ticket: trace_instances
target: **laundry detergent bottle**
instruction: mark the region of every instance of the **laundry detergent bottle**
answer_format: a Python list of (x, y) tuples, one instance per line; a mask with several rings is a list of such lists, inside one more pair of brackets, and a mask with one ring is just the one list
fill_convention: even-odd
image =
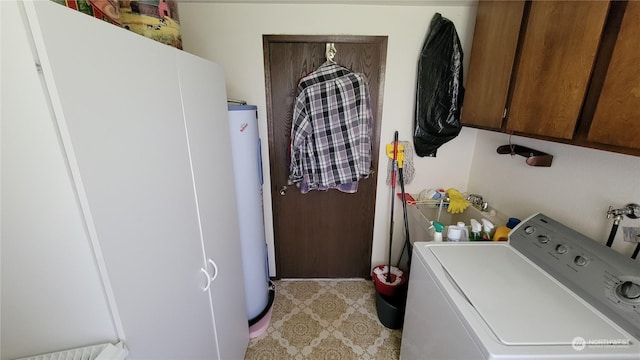
[(455, 225), (452, 225), (447, 228), (447, 241), (464, 241), (469, 240), (469, 234), (464, 222), (459, 222)]

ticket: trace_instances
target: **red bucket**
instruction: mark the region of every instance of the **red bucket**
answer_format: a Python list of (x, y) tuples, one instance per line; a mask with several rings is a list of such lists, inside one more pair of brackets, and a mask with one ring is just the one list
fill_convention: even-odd
[(393, 296), (400, 287), (405, 284), (407, 280), (405, 275), (403, 271), (396, 267), (391, 266), (391, 271), (390, 278), (391, 282), (387, 282), (387, 273), (388, 273), (386, 265), (380, 265), (375, 267), (372, 273), (372, 277), (374, 281), (377, 291), (381, 294), (387, 296)]

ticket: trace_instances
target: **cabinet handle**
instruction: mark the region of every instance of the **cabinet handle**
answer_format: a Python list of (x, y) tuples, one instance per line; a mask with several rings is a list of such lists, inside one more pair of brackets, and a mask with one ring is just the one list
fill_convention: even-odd
[(210, 278), (210, 282), (212, 282), (217, 278), (218, 274), (218, 268), (216, 264), (213, 260), (209, 258), (208, 261), (213, 267), (214, 271), (213, 275)]
[(207, 292), (209, 290), (211, 283), (211, 279), (209, 273), (204, 268), (200, 268), (201, 272), (206, 276), (207, 282), (204, 288), (203, 287), (203, 292)]

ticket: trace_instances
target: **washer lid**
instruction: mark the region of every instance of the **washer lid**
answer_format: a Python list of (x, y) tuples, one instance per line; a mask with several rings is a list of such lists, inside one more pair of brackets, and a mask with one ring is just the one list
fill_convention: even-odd
[(469, 243), (452, 246), (430, 246), (429, 249), (466, 297), (498, 339), (505, 345), (570, 345), (577, 336), (586, 339), (627, 339), (624, 335), (603, 318), (589, 308), (576, 296), (531, 263), (509, 246), (503, 246), (496, 244), (485, 244)]

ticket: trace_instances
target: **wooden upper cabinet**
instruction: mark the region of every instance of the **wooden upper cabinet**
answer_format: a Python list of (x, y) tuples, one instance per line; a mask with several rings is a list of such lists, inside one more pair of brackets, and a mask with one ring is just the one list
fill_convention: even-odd
[(588, 141), (620, 146), (629, 148), (640, 149), (640, 2), (630, 0), (627, 5), (600, 96), (588, 135)]
[(501, 128), (518, 40), (524, 9), (524, 0), (520, 1), (482, 1), (478, 4), (473, 43), (470, 56), (470, 63), (466, 83), (465, 97), (462, 109), (461, 120), (463, 124), (495, 129)]
[(606, 1), (532, 1), (518, 62), (513, 80), (514, 86), (506, 129), (508, 131), (566, 139), (572, 139), (586, 92), (610, 3)]
[(466, 90), (461, 119), (463, 125), (499, 131), (640, 156), (640, 64), (640, 1), (545, 1), (541, 0), (513, 1), (479, 0), (475, 31), (465, 86)]

